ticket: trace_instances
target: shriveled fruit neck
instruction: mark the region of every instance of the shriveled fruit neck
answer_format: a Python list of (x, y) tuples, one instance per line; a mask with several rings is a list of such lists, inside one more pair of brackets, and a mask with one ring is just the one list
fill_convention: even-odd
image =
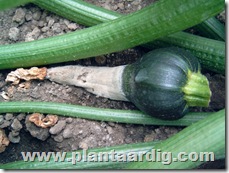
[(46, 78), (50, 80), (55, 82), (64, 84), (73, 85), (84, 88), (88, 91), (98, 96), (100, 96), (116, 100), (128, 101), (124, 94), (122, 90), (122, 76), (125, 66), (111, 67), (87, 67), (79, 66), (75, 65), (77, 66), (72, 66), (56, 67), (48, 69)]

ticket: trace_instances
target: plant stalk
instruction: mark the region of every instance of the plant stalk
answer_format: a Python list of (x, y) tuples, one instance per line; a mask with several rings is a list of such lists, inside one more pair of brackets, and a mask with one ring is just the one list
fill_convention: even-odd
[[(134, 47), (173, 33), (183, 30), (195, 25), (220, 12), (224, 9), (225, 2), (222, 0), (162, 0), (134, 13), (102, 24), (78, 31), (50, 38), (28, 42), (0, 46), (0, 69), (35, 66), (75, 60), (86, 58), (119, 51)], [(188, 21), (186, 22), (180, 22), (182, 21)], [(185, 8), (183, 7), (185, 3)]]
[[(143, 45), (145, 47), (152, 49), (162, 47), (177, 46), (183, 48), (192, 52), (199, 60), (203, 68), (218, 73), (225, 74), (225, 42), (206, 38), (180, 31), (180, 32), (162, 37), (157, 40)], [(53, 12), (68, 19), (83, 25), (87, 26), (91, 26), (110, 21), (123, 16), (123, 15), (116, 12), (105, 9), (80, 0), (61, 0), (63, 1), (55, 0), (50, 1), (42, 0), (38, 0), (34, 2), (34, 3), (42, 8)], [(223, 33), (222, 25), (216, 27), (222, 28), (220, 33)], [(218, 29), (214, 28), (214, 31), (218, 31)], [(211, 26), (213, 26), (212, 23), (211, 21)], [(205, 23), (206, 21), (202, 22)]]
[(53, 114), (78, 118), (83, 118), (93, 120), (105, 121), (123, 123), (135, 124), (152, 125), (157, 125), (180, 126), (188, 126), (196, 122), (209, 116), (212, 112), (194, 112), (188, 113), (183, 117), (177, 120), (172, 121), (170, 120), (162, 120), (143, 113), (139, 111), (133, 110), (129, 110), (107, 109), (97, 108), (85, 106), (74, 105), (61, 103), (47, 102), (25, 102), (20, 101), (16, 102), (0, 102), (0, 113), (30, 113), (37, 112), (47, 114)]
[[(198, 122), (186, 128), (168, 139), (167, 139), (159, 144), (156, 144), (154, 147), (160, 149), (160, 153), (168, 151), (172, 153), (172, 156), (176, 158), (180, 152), (187, 153), (186, 157), (190, 156), (190, 158), (184, 161), (178, 159), (177, 161), (173, 161), (169, 164), (163, 164), (163, 162), (150, 162), (145, 159), (143, 162), (133, 162), (128, 165), (125, 169), (191, 169), (195, 168), (206, 161), (207, 156), (203, 157), (203, 161), (201, 160), (200, 153), (203, 152), (210, 152), (214, 154), (213, 160), (219, 155), (224, 155), (224, 158), (226, 153), (225, 148), (226, 148), (225, 143), (225, 109), (215, 113), (211, 115), (205, 119)], [(193, 159), (196, 159), (195, 162), (189, 154), (194, 152), (198, 155)]]

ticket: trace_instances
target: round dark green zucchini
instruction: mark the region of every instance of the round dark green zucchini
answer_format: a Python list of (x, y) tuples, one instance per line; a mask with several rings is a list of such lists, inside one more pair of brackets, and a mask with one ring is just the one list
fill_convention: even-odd
[(200, 73), (200, 65), (196, 57), (194, 57), (191, 53), (179, 48), (165, 48), (149, 52), (136, 62), (133, 64), (127, 66), (123, 74), (123, 90), (127, 98), (137, 106), (141, 110), (150, 115), (163, 119), (168, 119), (172, 120), (181, 118), (187, 111), (189, 106), (200, 106), (204, 107), (208, 106), (210, 100), (211, 94), (207, 78)]

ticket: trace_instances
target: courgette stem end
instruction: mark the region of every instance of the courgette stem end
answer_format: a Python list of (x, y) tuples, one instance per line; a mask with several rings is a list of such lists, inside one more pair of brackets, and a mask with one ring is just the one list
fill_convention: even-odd
[(199, 72), (194, 72), (188, 71), (188, 79), (186, 84), (182, 89), (185, 95), (184, 94), (184, 98), (186, 101), (188, 106), (192, 107), (196, 106), (201, 107), (208, 107), (210, 102), (211, 95), (211, 91), (209, 85), (208, 79), (203, 75)]

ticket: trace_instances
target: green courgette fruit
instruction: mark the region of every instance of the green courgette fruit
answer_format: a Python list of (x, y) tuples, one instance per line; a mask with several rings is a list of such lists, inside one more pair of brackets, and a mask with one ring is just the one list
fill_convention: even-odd
[(152, 51), (145, 55), (139, 60), (133, 64), (125, 67), (123, 74), (123, 91), (128, 99), (136, 105), (142, 111), (162, 119), (177, 119), (182, 117), (187, 111), (189, 106), (208, 106), (211, 95), (207, 78), (200, 73), (200, 65), (197, 59), (191, 53), (179, 48), (173, 48), (167, 49), (165, 48)]
[(209, 103), (211, 95), (207, 78), (200, 73), (200, 65), (197, 58), (190, 53), (180, 48), (174, 48), (165, 48), (152, 51), (146, 54), (139, 60), (132, 64), (113, 67), (85, 67), (76, 65), (74, 66), (64, 66), (48, 68), (46, 78), (54, 82), (57, 82), (62, 84), (73, 85), (84, 88), (88, 91), (98, 96), (109, 98), (115, 100), (129, 101), (133, 103), (142, 111), (152, 116), (163, 119), (179, 119), (185, 114), (190, 106), (194, 106), (207, 107)]

